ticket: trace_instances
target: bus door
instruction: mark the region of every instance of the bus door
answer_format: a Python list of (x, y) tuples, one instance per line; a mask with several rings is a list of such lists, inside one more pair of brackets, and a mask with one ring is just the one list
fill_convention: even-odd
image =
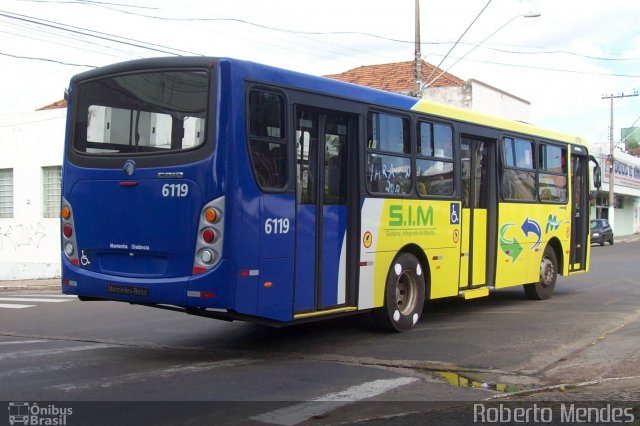
[(495, 141), (462, 135), (461, 140), (462, 180), (462, 224), (460, 252), (460, 274), (459, 285), (461, 290), (474, 288), (492, 283), (493, 267), (488, 265), (495, 265), (495, 244), (492, 244), (496, 230), (496, 219), (495, 208), (489, 210), (489, 206), (495, 204), (495, 196), (494, 186), (496, 165), (495, 156)]
[(587, 260), (587, 252), (589, 241), (589, 160), (583, 147), (573, 147), (571, 159), (571, 188), (572, 194), (571, 215), (572, 219), (571, 232), (570, 272), (586, 270)]
[(352, 192), (358, 188), (355, 184), (357, 167), (348, 167), (354, 163), (356, 133), (355, 120), (348, 114), (299, 106), (295, 110), (296, 122), (296, 216), (296, 245), (294, 311), (300, 319), (306, 313), (339, 307), (351, 302), (349, 281), (347, 271), (357, 269), (346, 266), (356, 258), (351, 247), (354, 239), (348, 235), (356, 227), (352, 225), (353, 209), (348, 208), (349, 203), (357, 199)]

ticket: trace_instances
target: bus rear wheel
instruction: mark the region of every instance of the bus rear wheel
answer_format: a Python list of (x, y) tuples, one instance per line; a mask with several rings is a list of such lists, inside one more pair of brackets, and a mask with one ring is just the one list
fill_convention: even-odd
[(374, 311), (374, 317), (378, 325), (385, 330), (400, 332), (409, 330), (418, 322), (424, 305), (425, 297), (425, 279), (421, 264), (415, 256), (409, 253), (401, 253), (392, 263), (388, 272), (385, 288), (385, 302), (383, 307)]
[(550, 298), (554, 290), (556, 282), (558, 267), (557, 258), (554, 250), (549, 246), (547, 246), (542, 257), (540, 267), (540, 277), (539, 282), (524, 285), (525, 294), (529, 299), (536, 300), (545, 300)]

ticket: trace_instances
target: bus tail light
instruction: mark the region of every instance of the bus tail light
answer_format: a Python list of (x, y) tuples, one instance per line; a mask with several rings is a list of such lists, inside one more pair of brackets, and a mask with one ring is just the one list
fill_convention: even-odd
[(214, 267), (220, 261), (221, 257), (223, 244), (224, 224), (223, 218), (224, 214), (224, 197), (221, 197), (206, 204), (201, 211), (194, 256), (193, 275), (203, 273)]
[(218, 214), (216, 210), (212, 208), (208, 208), (205, 212), (205, 217), (208, 222), (214, 224), (212, 223), (216, 223), (218, 218)]
[(74, 227), (73, 215), (71, 205), (63, 197), (62, 202), (61, 216), (62, 246), (64, 255), (72, 265), (79, 266), (79, 262), (76, 238)]
[(63, 233), (66, 238), (68, 238), (72, 237), (73, 233), (73, 232), (72, 228), (70, 224), (65, 224), (63, 227)]
[(61, 211), (61, 216), (63, 220), (69, 220), (71, 216), (71, 211), (69, 207), (68, 206), (64, 206)]
[(202, 235), (204, 240), (208, 243), (212, 243), (214, 241), (215, 237), (215, 232), (212, 228), (208, 228), (204, 230)]

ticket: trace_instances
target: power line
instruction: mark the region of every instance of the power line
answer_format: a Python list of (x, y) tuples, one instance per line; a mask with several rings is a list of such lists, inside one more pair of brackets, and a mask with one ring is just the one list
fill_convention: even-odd
[[(313, 35), (352, 35), (359, 34), (384, 40), (399, 42), (404, 42), (406, 41), (387, 38), (373, 34), (347, 31), (327, 32), (298, 31), (279, 28), (267, 25), (257, 23), (238, 18), (214, 18), (200, 17), (188, 18), (166, 17), (146, 14), (129, 11), (113, 7), (102, 6), (103, 2), (88, 2), (88, 4), (93, 5), (125, 14), (140, 17), (171, 22), (231, 22), (238, 23), (272, 31), (299, 35), (309, 40), (318, 41), (304, 36)], [(370, 54), (372, 52), (350, 48), (343, 45), (331, 44), (345, 50), (360, 53)], [(343, 53), (334, 50), (324, 49), (318, 49), (331, 53)], [(278, 44), (277, 48), (296, 51), (295, 49), (289, 49)], [(333, 58), (324, 57), (328, 60)], [(259, 40), (264, 43), (263, 39)], [(290, 40), (286, 42), (292, 43)]]
[[(279, 32), (304, 35), (359, 35), (394, 42), (408, 44), (414, 44), (415, 40), (407, 40), (389, 37), (371, 33), (355, 31), (308, 31), (282, 28), (250, 21), (245, 19), (230, 17), (184, 17), (186, 18), (160, 16), (141, 13), (120, 9), (117, 7), (133, 7), (135, 6), (107, 2), (82, 0), (69, 2), (57, 0), (21, 0), (24, 1), (43, 1), (55, 3), (64, 3), (85, 4), (91, 6), (103, 7), (120, 13), (157, 20), (179, 22), (233, 22)], [(497, 51), (504, 53), (525, 55), (530, 54), (538, 55), (541, 54), (563, 54), (601, 61), (635, 61), (640, 60), (640, 58), (615, 58), (590, 55), (563, 50), (533, 51), (518, 51), (481, 46), (482, 49)], [(453, 44), (451, 50), (458, 44), (463, 44), (478, 47), (478, 45), (468, 42), (464, 42), (460, 40), (469, 28), (468, 27), (458, 40), (454, 42), (449, 41), (437, 42), (422, 42), (421, 45), (444, 45)], [(490, 0), (474, 20), (472, 25), (492, 0)], [(135, 7), (159, 10), (163, 10), (158, 8), (151, 8), (139, 6)]]
[(605, 57), (589, 55), (578, 53), (562, 50), (552, 50), (530, 51), (517, 51), (504, 49), (494, 48), (486, 46), (481, 46), (476, 44), (468, 43), (462, 43), (467, 44), (474, 46), (482, 48), (480, 49), (490, 50), (503, 53), (523, 55), (562, 54), (600, 61), (639, 61), (640, 57), (626, 58), (617, 58)]
[[(48, 27), (58, 31), (67, 32), (85, 37), (96, 38), (107, 41), (142, 49), (151, 50), (176, 56), (180, 56), (179, 52), (203, 56), (196, 53), (115, 35), (47, 20), (0, 10), (0, 16), (10, 19), (17, 20), (38, 26)], [(356, 34), (369, 35), (374, 37), (391, 41), (406, 42), (366, 33), (352, 32), (304, 32), (281, 29), (234, 18), (165, 18), (142, 14), (127, 12), (115, 9), (120, 12), (141, 16), (171, 21), (176, 20), (209, 20), (238, 22), (276, 31), (292, 33), (323, 34)], [(635, 78), (640, 77), (639, 75), (615, 73), (605, 73), (556, 68), (531, 66), (484, 60), (468, 59), (473, 61), (496, 65), (556, 72)], [(19, 59), (40, 60), (75, 66), (84, 66), (82, 65), (49, 59), (16, 55), (10, 55)], [(545, 52), (546, 53), (563, 53), (572, 54), (572, 52), (558, 51)], [(90, 5), (106, 2), (86, 2)], [(88, 41), (75, 38), (75, 40), (92, 43)], [(292, 50), (279, 45), (278, 48)], [(103, 47), (112, 49), (112, 47), (103, 45)], [(459, 42), (464, 45), (472, 43)], [(614, 58), (598, 58), (604, 60)], [(422, 43), (426, 44), (439, 44), (437, 43)], [(334, 51), (328, 51), (332, 53), (339, 53)], [(174, 50), (172, 52), (164, 49)], [(623, 60), (633, 60), (631, 59), (619, 59)], [(442, 56), (433, 54), (433, 56)], [(130, 54), (133, 52), (125, 52)]]
[(117, 3), (105, 2), (101, 1), (81, 0), (14, 0), (18, 2), (29, 3), (42, 3), (65, 4), (74, 4), (81, 5), (85, 4), (89, 5), (93, 4), (104, 5), (108, 5), (124, 7), (144, 9), (154, 10), (158, 10), (158, 8), (154, 7), (134, 5), (129, 4)]
[[(140, 48), (144, 48), (152, 50), (179, 56), (179, 54), (160, 49), (150, 48), (139, 44), (141, 43), (171, 49), (180, 52), (200, 56), (204, 56), (196, 53), (132, 39), (111, 34), (94, 31), (94, 33), (103, 34), (109, 37), (98, 36), (84, 31), (93, 31), (86, 28), (77, 27), (66, 25), (71, 28), (75, 28), (80, 31), (69, 30), (60, 27), (61, 23), (23, 15), (16, 14), (18, 17), (9, 16), (10, 19), (16, 19), (24, 21), (30, 24), (43, 25), (46, 27), (51, 27), (57, 30), (69, 31), (73, 34), (79, 34), (86, 37), (95, 37), (104, 40), (123, 43), (111, 37), (115, 37), (126, 40), (130, 40), (136, 43), (128, 42), (124, 44)], [(272, 44), (276, 48), (299, 52), (308, 54), (308, 46), (303, 44), (303, 49), (295, 49), (284, 47), (282, 43)], [(343, 54), (343, 52), (330, 49), (318, 49), (334, 55)], [(250, 39), (245, 37), (244, 33), (236, 38), (244, 38), (253, 42), (257, 41), (265, 43), (264, 39)], [(338, 46), (343, 50), (347, 50), (352, 52), (365, 53), (371, 53), (359, 50)], [(319, 54), (315, 54), (326, 59), (336, 59), (333, 57)], [(135, 13), (132, 15), (143, 16), (147, 16)], [(127, 13), (118, 9), (113, 10), (125, 13)], [(8, 16), (0, 13), (0, 16)], [(289, 45), (293, 42), (288, 41)], [(91, 2), (92, 4), (99, 2)], [(107, 45), (103, 47), (109, 48)]]
[(472, 21), (460, 36), (450, 49), (444, 56), (438, 65), (434, 68), (429, 76), (425, 81), (429, 82), (434, 74), (440, 67), (447, 58), (452, 51), (457, 45), (481, 15), (493, 0), (489, 0)]
[(57, 60), (48, 58), (36, 57), (32, 57), (19, 55), (9, 54), (11, 53), (0, 52), (0, 55), (19, 59), (34, 60), (56, 63), (63, 65), (81, 67), (98, 68), (94, 65), (82, 64), (71, 63)]
[(63, 114), (52, 117), (35, 120), (21, 122), (17, 123), (13, 123), (5, 125), (0, 125), (0, 128), (5, 128), (18, 126), (32, 124), (56, 120), (63, 118), (66, 116), (66, 109), (61, 113)]
[(198, 56), (202, 56), (201, 54), (152, 43), (132, 39), (107, 33), (69, 25), (54, 21), (47, 20), (0, 10), (0, 15), (7, 18), (30, 23), (42, 26), (72, 33), (96, 38), (112, 42), (167, 54), (175, 56), (181, 56), (179, 52)]
[[(486, 60), (472, 59), (467, 59), (468, 61), (484, 63), (503, 66), (536, 70), (558, 72), (574, 74), (592, 75), (605, 76), (617, 77), (634, 78), (640, 78), (640, 74), (637, 75), (633, 74), (609, 73), (600, 72), (584, 71), (568, 69), (546, 67), (542, 67), (507, 63)], [(438, 54), (433, 56), (439, 56)]]
[[(55, 38), (59, 38), (77, 42), (76, 44), (82, 43), (126, 54), (130, 56), (135, 55), (133, 52), (127, 51), (103, 44), (99, 44), (90, 40), (76, 36), (58, 33), (54, 31), (49, 31), (42, 29), (33, 28), (27, 24), (5, 22), (0, 21), (7, 25), (15, 27), (20, 30), (27, 31), (27, 34), (21, 34), (16, 32), (6, 31), (0, 31), (0, 32), (23, 38), (34, 40), (45, 43), (66, 47), (73, 49), (81, 50), (84, 52), (92, 52), (98, 54), (119, 58), (121, 59), (127, 57), (120, 55), (119, 56), (108, 52), (89, 49), (85, 47), (65, 43), (61, 41), (55, 41), (50, 37), (46, 37), (47, 33)], [(38, 37), (39, 33), (45, 33), (44, 37)], [(29, 32), (34, 32), (34, 35), (29, 35)]]

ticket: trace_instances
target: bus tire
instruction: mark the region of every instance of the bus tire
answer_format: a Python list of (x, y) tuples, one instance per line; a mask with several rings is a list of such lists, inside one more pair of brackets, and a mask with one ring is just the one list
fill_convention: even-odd
[(416, 257), (409, 253), (401, 253), (393, 261), (389, 269), (386, 281), (384, 306), (374, 311), (374, 317), (378, 326), (386, 330), (401, 332), (406, 331), (414, 327), (421, 315), (425, 299), (425, 276), (420, 263)]
[(539, 282), (524, 285), (525, 295), (532, 300), (545, 300), (550, 298), (554, 290), (557, 278), (558, 268), (557, 258), (554, 250), (549, 246), (547, 246), (542, 257), (540, 267), (540, 277)]

